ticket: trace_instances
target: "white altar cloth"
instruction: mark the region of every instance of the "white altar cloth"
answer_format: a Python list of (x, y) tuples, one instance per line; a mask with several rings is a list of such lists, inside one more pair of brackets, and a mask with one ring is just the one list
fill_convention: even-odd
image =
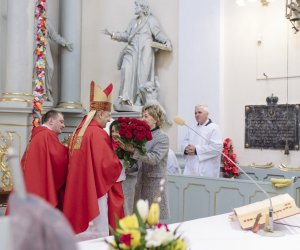
[[(283, 232), (285, 236), (279, 237), (269, 237), (261, 236), (250, 231), (245, 231), (240, 228), (238, 221), (229, 221), (229, 213), (220, 215), (209, 217), (183, 222), (180, 226), (179, 232), (183, 232), (184, 237), (188, 238), (191, 250), (260, 250), (267, 249), (276, 250), (280, 250), (284, 249), (289, 250), (300, 250), (300, 214), (274, 222), (274, 229)], [(105, 250), (109, 248), (103, 239), (94, 239), (96, 240), (83, 241), (78, 243), (78, 250)], [(293, 225), (299, 227), (294, 227), (277, 224), (278, 222)], [(173, 224), (169, 226), (173, 229), (179, 224)]]

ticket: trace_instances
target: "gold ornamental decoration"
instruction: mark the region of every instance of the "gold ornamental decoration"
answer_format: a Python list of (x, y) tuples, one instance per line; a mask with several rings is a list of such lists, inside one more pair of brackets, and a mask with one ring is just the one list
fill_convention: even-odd
[(0, 172), (1, 180), (0, 189), (4, 190), (5, 191), (11, 191), (13, 186), (12, 180), (12, 176), (8, 165), (7, 155), (8, 153), (8, 149), (11, 143), (11, 135), (10, 133), (6, 134), (1, 134), (0, 132)]

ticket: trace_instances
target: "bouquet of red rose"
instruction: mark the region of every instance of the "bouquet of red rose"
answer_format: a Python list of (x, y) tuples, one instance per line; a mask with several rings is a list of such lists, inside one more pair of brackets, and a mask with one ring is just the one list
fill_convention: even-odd
[[(237, 163), (236, 160), (236, 155), (233, 151), (232, 141), (230, 138), (226, 138), (224, 141), (223, 146), (222, 162), (224, 168), (223, 177), (228, 178), (234, 178), (239, 176), (239, 169), (231, 162)], [(223, 156), (226, 155), (227, 157)], [(231, 159), (232, 161), (232, 162), (230, 161)]]
[[(146, 152), (145, 146), (146, 142), (152, 140), (151, 130), (148, 124), (144, 121), (133, 118), (124, 117), (120, 117), (112, 123), (111, 128), (115, 130), (111, 133), (116, 133), (119, 140), (125, 145), (125, 149), (128, 145), (132, 146), (139, 151), (140, 154), (144, 155)], [(122, 148), (116, 144), (114, 144), (114, 149), (119, 159), (123, 160), (123, 167), (131, 167), (137, 161), (131, 157), (131, 153), (127, 151)]]

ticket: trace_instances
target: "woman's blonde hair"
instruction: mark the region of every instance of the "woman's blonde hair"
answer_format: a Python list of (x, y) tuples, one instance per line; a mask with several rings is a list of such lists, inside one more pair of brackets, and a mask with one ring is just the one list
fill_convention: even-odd
[(153, 104), (151, 105), (145, 105), (142, 109), (142, 113), (145, 113), (143, 112), (148, 111), (149, 115), (151, 115), (157, 122), (156, 126), (157, 125), (159, 127), (164, 123), (165, 119), (165, 113), (159, 105)]

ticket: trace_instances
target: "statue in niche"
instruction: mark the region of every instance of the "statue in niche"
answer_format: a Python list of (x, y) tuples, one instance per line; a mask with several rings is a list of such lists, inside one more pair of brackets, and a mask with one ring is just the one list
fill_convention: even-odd
[(53, 97), (51, 81), (52, 81), (54, 70), (54, 65), (52, 56), (50, 48), (50, 41), (52, 41), (60, 45), (64, 48), (66, 48), (69, 52), (73, 51), (73, 44), (69, 42), (64, 38), (58, 34), (58, 33), (49, 21), (47, 19), (46, 26), (47, 31), (46, 42), (46, 62), (45, 83), (45, 100), (51, 102), (53, 102)]
[(136, 17), (131, 20), (125, 32), (111, 32), (105, 29), (104, 34), (109, 35), (114, 40), (122, 42), (127, 42), (127, 44), (120, 54), (118, 62), (118, 69), (121, 70), (121, 79), (118, 99), (114, 103), (114, 109), (117, 111), (139, 111), (141, 107), (136, 107), (143, 105), (142, 98), (141, 87), (148, 82), (154, 83), (154, 71), (155, 53), (160, 49), (171, 51), (172, 47), (171, 42), (161, 29), (157, 20), (150, 12), (150, 8), (148, 0), (137, 0), (134, 2), (135, 6), (135, 13)]

